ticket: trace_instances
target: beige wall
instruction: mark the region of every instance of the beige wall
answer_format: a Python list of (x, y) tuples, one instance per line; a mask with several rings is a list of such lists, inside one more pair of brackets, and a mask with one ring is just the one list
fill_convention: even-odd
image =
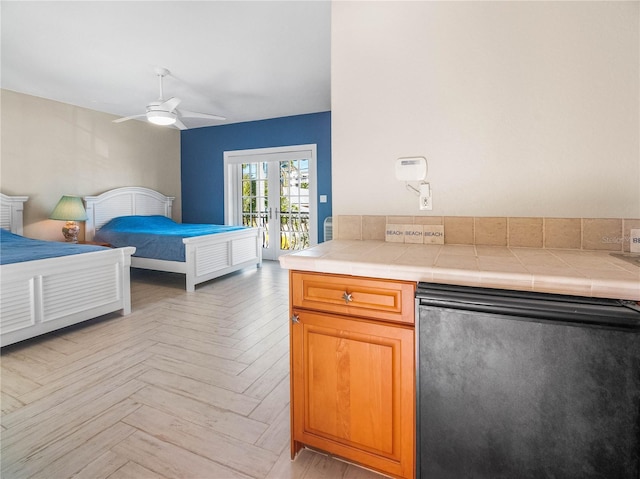
[[(433, 215), (640, 218), (639, 26), (640, 2), (332, 2), (332, 135), (333, 215)], [(433, 195), (434, 211), (420, 212), (417, 197), (394, 178), (394, 162), (398, 157), (426, 156)]]
[(116, 187), (127, 186), (143, 186), (155, 189), (169, 196), (176, 196), (172, 214), (177, 221), (181, 219), (180, 146), (179, 130), (158, 127), (139, 121), (130, 121), (118, 124), (111, 123), (115, 116), (62, 103), (1, 89), (1, 126), (0, 189), (4, 194), (30, 196), (24, 210), (25, 236), (43, 239), (61, 240), (62, 222), (47, 219), (62, 194), (95, 195)]

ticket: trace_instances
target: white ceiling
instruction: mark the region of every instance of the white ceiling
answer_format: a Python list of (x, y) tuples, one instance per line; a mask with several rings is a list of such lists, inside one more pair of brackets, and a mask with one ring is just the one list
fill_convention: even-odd
[(178, 108), (224, 116), (227, 121), (185, 120), (188, 127), (233, 123), (330, 110), (330, 1), (70, 1), (13, 1), (1, 0), (1, 88), (123, 116), (145, 113), (146, 104), (158, 99), (159, 90), (155, 67), (164, 67), (172, 72), (164, 81), (164, 98), (177, 97), (183, 101)]

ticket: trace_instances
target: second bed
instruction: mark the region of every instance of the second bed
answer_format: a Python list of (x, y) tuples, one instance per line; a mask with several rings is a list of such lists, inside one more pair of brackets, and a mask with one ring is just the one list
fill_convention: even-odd
[(140, 187), (124, 187), (108, 191), (98, 196), (84, 197), (89, 218), (86, 223), (86, 240), (109, 243), (115, 246), (137, 246), (136, 255), (131, 258), (131, 267), (186, 274), (186, 291), (193, 292), (198, 284), (252, 265), (260, 268), (262, 261), (262, 236), (259, 228), (249, 228), (238, 226), (210, 225), (185, 225), (173, 222), (170, 217), (173, 199), (151, 189)]

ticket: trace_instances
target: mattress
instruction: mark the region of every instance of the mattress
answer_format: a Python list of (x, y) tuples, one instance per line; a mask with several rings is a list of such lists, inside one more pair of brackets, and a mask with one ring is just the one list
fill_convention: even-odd
[(0, 229), (0, 264), (3, 265), (71, 255), (103, 250), (108, 249), (101, 246), (39, 240), (27, 238), (19, 235), (14, 234), (4, 229)]
[(101, 227), (95, 235), (93, 240), (108, 243), (115, 247), (136, 246), (135, 257), (184, 262), (185, 258), (184, 238), (215, 234), (245, 229), (247, 227), (206, 224), (186, 224), (178, 223), (164, 216), (137, 216), (133, 215), (114, 218)]

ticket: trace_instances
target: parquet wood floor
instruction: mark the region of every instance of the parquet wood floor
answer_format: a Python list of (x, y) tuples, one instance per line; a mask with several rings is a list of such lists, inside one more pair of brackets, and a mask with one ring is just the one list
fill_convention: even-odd
[(305, 449), (291, 462), (289, 436), (288, 275), (276, 262), (265, 261), (262, 269), (250, 268), (198, 286), (195, 293), (185, 293), (183, 275), (132, 270), (132, 315), (123, 317), (115, 313), (44, 336), (2, 349), (0, 369), (1, 391), (0, 450), (1, 478), (6, 479), (36, 478), (137, 479), (188, 478), (201, 479), (317, 479), (321, 478), (380, 479), (378, 474)]

